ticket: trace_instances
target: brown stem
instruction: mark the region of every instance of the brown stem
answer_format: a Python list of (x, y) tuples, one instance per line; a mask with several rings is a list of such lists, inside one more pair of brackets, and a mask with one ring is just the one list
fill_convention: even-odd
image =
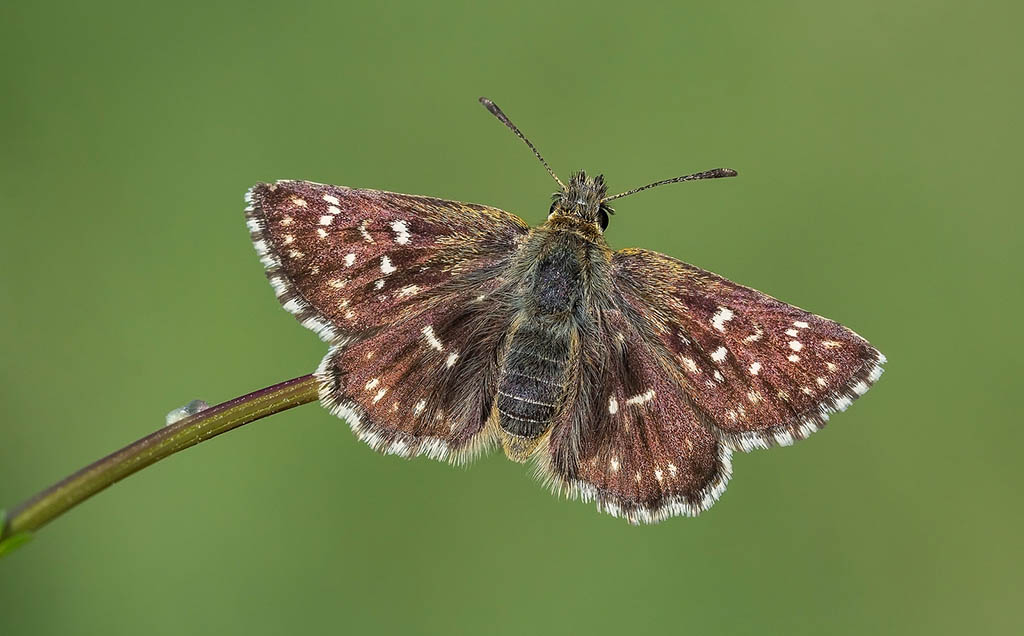
[(120, 480), (168, 456), (245, 424), (317, 399), (317, 381), (311, 374), (268, 387), (209, 408), (154, 432), (80, 470), (15, 507), (5, 517), (0, 513), (0, 556), (30, 536), (33, 532), (63, 513)]

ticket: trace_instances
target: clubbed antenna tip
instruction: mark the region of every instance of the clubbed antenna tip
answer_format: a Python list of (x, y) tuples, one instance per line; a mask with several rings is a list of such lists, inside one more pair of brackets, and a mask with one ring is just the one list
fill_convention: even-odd
[(485, 97), (480, 97), (479, 102), (493, 115), (517, 135), (529, 147), (551, 176), (558, 184), (563, 191), (566, 190), (566, 186), (553, 171), (536, 148), (494, 102)]
[(719, 168), (711, 170), (659, 181), (605, 198), (602, 202), (606, 202), (628, 196), (644, 190), (662, 185), (679, 182), (697, 180), (731, 177), (739, 175), (735, 170), (724, 168)]

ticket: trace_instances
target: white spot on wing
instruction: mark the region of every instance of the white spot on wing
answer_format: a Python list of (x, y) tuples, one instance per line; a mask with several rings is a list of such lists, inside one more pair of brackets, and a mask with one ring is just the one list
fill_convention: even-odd
[(728, 353), (727, 349), (724, 347), (720, 347), (711, 354), (711, 359), (717, 362), (724, 360)]
[(402, 220), (397, 220), (392, 222), (391, 227), (396, 234), (395, 238), (395, 242), (399, 244), (407, 244), (411, 237), (407, 223)]
[(319, 224), (324, 226), (331, 225), (334, 219), (334, 217), (330, 215), (322, 215), (319, 220)]
[(750, 365), (749, 370), (750, 375), (754, 376), (758, 375), (761, 368), (761, 364), (759, 362), (755, 362)]
[(609, 403), (608, 409), (609, 413), (615, 415), (618, 411), (618, 404), (617, 400), (614, 396), (610, 398)]
[(422, 333), (430, 346), (439, 351), (443, 351), (444, 349), (441, 341), (437, 338), (431, 325), (428, 325), (423, 328)]
[(695, 362), (690, 358), (684, 356), (683, 362), (687, 369), (692, 373), (698, 373), (699, 369)]
[(721, 332), (725, 332), (725, 323), (732, 319), (735, 316), (729, 308), (720, 306), (712, 318), (711, 323), (715, 329)]
[(653, 389), (649, 389), (644, 393), (633, 396), (626, 400), (626, 404), (642, 404), (653, 399), (655, 396), (655, 392)]
[(789, 346), (793, 351), (798, 352), (803, 349), (803, 344), (798, 341), (794, 340), (789, 342)]
[(340, 205), (340, 200), (335, 197), (331, 195), (323, 195), (322, 199), (327, 202), (334, 205)]
[(809, 327), (808, 323), (804, 321), (796, 321), (792, 324), (795, 326), (802, 329), (805, 329)]
[(379, 378), (373, 378), (365, 384), (365, 390), (370, 391), (377, 387), (379, 383)]
[(364, 219), (358, 227), (361, 237), (362, 235), (363, 239), (370, 243), (374, 243), (375, 242), (372, 236), (367, 229), (367, 224), (369, 223), (369, 219)]
[(381, 261), (381, 266), (380, 266), (382, 273), (386, 275), (396, 271), (396, 268), (392, 264), (390, 260), (387, 256), (382, 256)]
[(457, 352), (453, 352), (448, 355), (446, 362), (446, 366), (450, 368), (454, 365), (457, 360), (459, 356)]
[(351, 267), (354, 263), (356, 259), (356, 255), (353, 253), (348, 253), (344, 258), (344, 262), (347, 267)]

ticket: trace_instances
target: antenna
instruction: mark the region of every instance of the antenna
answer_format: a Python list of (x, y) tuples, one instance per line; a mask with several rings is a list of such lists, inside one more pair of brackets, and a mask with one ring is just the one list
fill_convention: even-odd
[(730, 169), (719, 168), (715, 169), (659, 181), (640, 187), (612, 196), (604, 198), (602, 202), (606, 202), (628, 196), (654, 187), (672, 183), (687, 181), (718, 178), (737, 176), (737, 172)]
[(567, 189), (565, 185), (552, 170), (536, 148), (511, 121), (494, 102), (485, 97), (480, 97), (479, 100), (484, 107), (500, 121), (515, 133), (521, 140), (527, 144), (554, 180), (556, 181), (563, 191)]

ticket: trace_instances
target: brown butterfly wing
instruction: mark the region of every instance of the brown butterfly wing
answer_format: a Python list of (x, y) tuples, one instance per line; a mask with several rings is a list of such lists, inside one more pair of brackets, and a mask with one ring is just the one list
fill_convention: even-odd
[(674, 515), (694, 516), (710, 507), (723, 492), (731, 474), (731, 450), (694, 407), (688, 395), (670, 371), (657, 348), (648, 344), (640, 330), (621, 312), (611, 307), (599, 311), (595, 323), (596, 337), (584, 344), (579, 375), (572, 388), (569, 403), (552, 431), (547, 454), (541, 466), (555, 490), (596, 502), (599, 509), (634, 523), (652, 523)]
[(248, 194), (247, 222), (255, 245), (280, 302), (304, 324), (333, 345), (317, 370), (321, 402), (333, 413), (347, 420), (357, 435), (378, 451), (409, 456), (422, 454), (452, 461), (466, 460), (491, 440), (484, 428), (493, 398), (499, 348), (513, 312), (501, 286), (509, 264), (529, 228), (515, 216), (493, 208), (432, 198), (295, 181), (281, 181), (274, 184), (257, 184)]
[(423, 455), (454, 462), (467, 461), (494, 442), (494, 431), (485, 429), (495, 395), (499, 354), (514, 313), (490, 298), (490, 293), (499, 282), (495, 280), (400, 322), (370, 338), (353, 343), (333, 346), (316, 373), (320, 383), (320, 398), (325, 407), (348, 422), (358, 437), (380, 452), (405, 456)]
[(823, 427), (831, 413), (845, 409), (880, 377), (885, 357), (860, 336), (840, 324), (779, 301), (767, 295), (666, 256), (643, 250), (620, 250), (613, 257), (613, 281), (623, 309), (644, 334), (673, 363), (673, 370), (693, 404), (732, 447), (746, 451), (776, 444), (788, 445)]
[(597, 501), (599, 508), (634, 522), (654, 522), (673, 515), (695, 515), (711, 506), (723, 491), (731, 473), (731, 452), (800, 440), (822, 426), (830, 413), (845, 408), (880, 376), (884, 356), (846, 327), (669, 257), (641, 250), (623, 250), (613, 254), (610, 291), (595, 301), (592, 324), (584, 326), (578, 370), (564, 410), (552, 432), (542, 467), (556, 489)]
[(366, 336), (381, 328), (405, 319), (501, 273), (529, 228), (519, 217), (490, 207), (425, 197), (296, 181), (280, 181), (274, 184), (257, 184), (248, 192), (247, 222), (252, 239), (282, 306), (326, 341), (335, 342)]

